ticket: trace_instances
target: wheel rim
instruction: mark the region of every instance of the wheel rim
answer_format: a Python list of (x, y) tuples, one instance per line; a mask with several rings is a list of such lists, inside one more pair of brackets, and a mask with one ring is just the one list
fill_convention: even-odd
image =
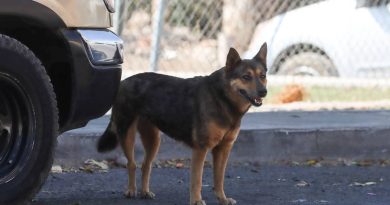
[(32, 152), (34, 146), (36, 129), (33, 108), (30, 98), (17, 80), (9, 75), (0, 72), (0, 150), (0, 185), (9, 182), (22, 172)]

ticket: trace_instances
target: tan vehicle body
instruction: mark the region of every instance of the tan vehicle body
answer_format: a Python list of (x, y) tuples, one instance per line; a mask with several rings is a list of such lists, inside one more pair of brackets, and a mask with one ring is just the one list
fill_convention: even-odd
[(118, 90), (121, 77), (121, 65), (123, 61), (123, 40), (109, 29), (112, 25), (112, 16), (110, 12), (114, 12), (114, 0), (0, 0), (0, 179), (0, 205), (16, 205), (29, 204), (46, 179), (52, 166), (57, 136), (66, 131), (85, 126), (89, 121), (105, 114), (110, 108)]
[(107, 28), (112, 26), (112, 15), (108, 11), (103, 1), (101, 0), (46, 0), (33, 0), (49, 8), (53, 11), (63, 20), (67, 27), (74, 27), (81, 28), (79, 27), (98, 28)]

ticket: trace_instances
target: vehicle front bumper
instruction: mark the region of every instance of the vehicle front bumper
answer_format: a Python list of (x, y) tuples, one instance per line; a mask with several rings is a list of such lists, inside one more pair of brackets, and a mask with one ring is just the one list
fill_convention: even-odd
[(121, 64), (123, 60), (122, 52), (123, 46), (122, 40), (110, 31), (106, 29), (83, 30), (65, 29), (62, 32), (68, 45), (72, 61), (72, 72), (71, 76), (72, 82), (70, 106), (69, 112), (65, 122), (61, 122), (60, 133), (67, 130), (84, 126), (90, 120), (101, 116), (107, 112), (110, 108), (116, 95), (119, 85), (121, 77)]

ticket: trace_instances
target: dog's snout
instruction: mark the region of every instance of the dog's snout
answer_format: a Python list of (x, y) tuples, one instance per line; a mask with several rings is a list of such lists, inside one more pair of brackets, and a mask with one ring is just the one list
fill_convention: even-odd
[(265, 89), (260, 90), (258, 91), (258, 95), (261, 97), (265, 97), (267, 94), (267, 90)]

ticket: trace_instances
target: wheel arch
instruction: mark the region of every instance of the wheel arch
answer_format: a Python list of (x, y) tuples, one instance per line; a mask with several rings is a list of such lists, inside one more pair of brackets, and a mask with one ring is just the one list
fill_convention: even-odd
[(309, 52), (318, 53), (323, 56), (324, 56), (333, 62), (333, 61), (325, 51), (324, 49), (318, 46), (314, 45), (310, 43), (299, 43), (288, 46), (284, 49), (278, 54), (273, 62), (270, 70), (270, 74), (276, 74), (279, 70), (280, 65), (282, 64), (287, 57), (301, 53), (305, 52)]
[[(0, 33), (16, 39), (28, 47), (40, 60), (44, 66), (50, 78), (53, 85), (57, 100), (57, 106), (59, 113), (59, 124), (61, 128), (68, 119), (68, 114), (71, 106), (72, 78), (71, 74), (73, 69), (69, 48), (60, 30), (66, 26), (58, 16), (47, 8), (39, 4), (32, 1), (14, 1), (19, 3), (4, 3), (0, 8)], [(32, 7), (35, 9), (24, 9)]]

